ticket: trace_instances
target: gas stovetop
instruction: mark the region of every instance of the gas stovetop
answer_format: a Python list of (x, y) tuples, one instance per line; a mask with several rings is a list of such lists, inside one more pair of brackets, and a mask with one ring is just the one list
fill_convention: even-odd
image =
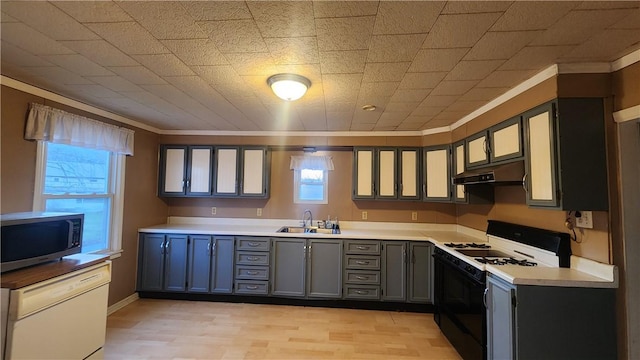
[(483, 249), (490, 248), (491, 246), (487, 244), (483, 243), (445, 243), (444, 245), (448, 247), (457, 249), (468, 248), (474, 248)]
[[(506, 253), (502, 251), (490, 249), (457, 249), (456, 251), (464, 255), (472, 258), (476, 261), (482, 264), (497, 265), (508, 265), (531, 266), (537, 266), (538, 264), (523, 257)], [(488, 244), (487, 247), (491, 247)]]

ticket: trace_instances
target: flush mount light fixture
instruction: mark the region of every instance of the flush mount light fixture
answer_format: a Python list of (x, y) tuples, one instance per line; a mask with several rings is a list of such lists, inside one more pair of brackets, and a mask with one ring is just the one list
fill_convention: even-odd
[(367, 104), (362, 106), (362, 110), (367, 111), (374, 111), (376, 110), (376, 106), (375, 105)]
[(280, 98), (287, 101), (293, 101), (302, 97), (311, 85), (310, 80), (305, 77), (299, 75), (283, 73), (270, 76), (267, 80), (268, 85), (272, 88), (273, 92)]

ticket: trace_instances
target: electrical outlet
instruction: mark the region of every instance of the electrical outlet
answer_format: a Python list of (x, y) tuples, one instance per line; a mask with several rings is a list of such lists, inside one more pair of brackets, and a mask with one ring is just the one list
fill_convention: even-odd
[(368, 219), (368, 215), (367, 211), (363, 211), (362, 214), (362, 220), (366, 220)]
[(418, 217), (418, 213), (416, 212), (412, 212), (411, 217), (412, 221), (417, 221)]
[(216, 215), (217, 213), (217, 209), (216, 207), (212, 207), (211, 209), (211, 213), (212, 215)]
[(580, 211), (580, 217), (576, 217), (576, 226), (582, 228), (587, 228), (592, 229), (593, 227), (593, 216), (592, 211)]
[(257, 208), (257, 216), (260, 217), (262, 216), (262, 208)]

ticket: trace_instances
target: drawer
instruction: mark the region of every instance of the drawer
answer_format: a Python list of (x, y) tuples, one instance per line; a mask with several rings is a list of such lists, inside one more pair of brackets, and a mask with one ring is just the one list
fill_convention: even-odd
[(349, 270), (345, 270), (345, 282), (353, 284), (359, 284), (380, 285), (380, 272), (378, 271)]
[(378, 300), (380, 299), (380, 286), (356, 285), (345, 285), (345, 298), (348, 299)]
[(240, 265), (235, 266), (235, 278), (238, 279), (264, 280), (269, 280), (269, 266), (262, 266)]
[(240, 280), (235, 280), (235, 289), (234, 293), (239, 294), (249, 294), (268, 295), (268, 281), (262, 281)]
[(269, 251), (270, 247), (270, 238), (246, 237), (236, 237), (236, 250), (261, 251)]
[(261, 252), (236, 251), (236, 264), (241, 265), (269, 265), (269, 253)]
[(380, 270), (380, 256), (372, 256), (350, 255), (345, 255), (345, 267), (348, 269), (353, 269), (376, 270)]
[(345, 243), (345, 254), (356, 254), (375, 255), (379, 255), (381, 252), (380, 241), (367, 241), (347, 240)]

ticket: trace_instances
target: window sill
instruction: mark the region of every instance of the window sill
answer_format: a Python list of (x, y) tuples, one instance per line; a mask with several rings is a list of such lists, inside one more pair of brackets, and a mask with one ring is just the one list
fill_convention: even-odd
[(109, 255), (109, 259), (112, 260), (121, 257), (122, 255), (123, 250), (121, 248), (120, 250), (110, 251), (104, 250), (106, 251), (98, 251), (92, 252), (89, 254), (104, 255)]

